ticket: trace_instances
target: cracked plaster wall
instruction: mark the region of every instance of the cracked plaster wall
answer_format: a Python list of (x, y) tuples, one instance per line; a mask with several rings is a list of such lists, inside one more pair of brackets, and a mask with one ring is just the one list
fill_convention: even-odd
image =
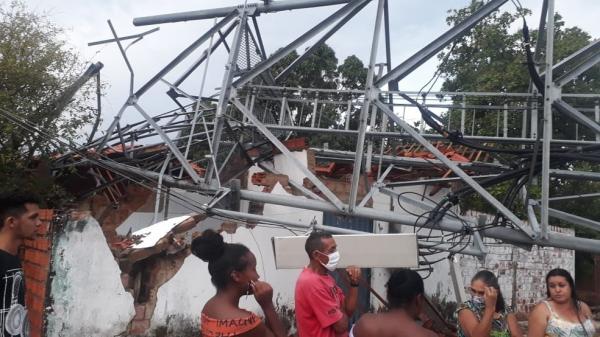
[(50, 297), (52, 308), (47, 315), (47, 337), (80, 336), (113, 336), (125, 331), (130, 318), (134, 315), (134, 310), (132, 296), (125, 291), (120, 280), (120, 270), (109, 249), (102, 231), (97, 221), (89, 216), (81, 221), (69, 221), (58, 235), (53, 248), (53, 260), (51, 272), (54, 275), (51, 282)]

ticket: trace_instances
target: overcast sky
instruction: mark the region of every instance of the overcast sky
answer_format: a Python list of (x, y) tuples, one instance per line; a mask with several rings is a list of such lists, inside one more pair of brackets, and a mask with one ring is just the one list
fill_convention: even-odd
[[(26, 0), (27, 5), (33, 10), (46, 13), (50, 20), (67, 29), (66, 38), (70, 46), (77, 50), (84, 61), (105, 63), (101, 78), (109, 84), (103, 103), (103, 130), (108, 126), (128, 95), (128, 71), (116, 44), (88, 47), (86, 43), (112, 37), (106, 20), (110, 18), (119, 36), (134, 34), (154, 28), (153, 26), (135, 27), (131, 22), (136, 17), (244, 4), (244, 0), (143, 0), (50, 0)], [(392, 51), (393, 64), (397, 65), (448, 29), (445, 20), (448, 10), (466, 6), (471, 0), (432, 0), (424, 1), (390, 0)], [(135, 88), (138, 88), (188, 45), (214, 24), (213, 19), (160, 25), (160, 31), (150, 35), (131, 47), (127, 52), (135, 72)], [(341, 6), (326, 7), (260, 15), (258, 19), (268, 55), (286, 44)], [(355, 54), (367, 64), (377, 1), (373, 2), (354, 18), (328, 42), (333, 47), (340, 62), (348, 56)], [(600, 26), (597, 21), (600, 14), (600, 0), (556, 0), (556, 11), (562, 14), (568, 26), (576, 25), (588, 32), (595, 38), (600, 37)], [(176, 107), (164, 93), (168, 88), (161, 83), (139, 100), (141, 104), (152, 116)], [(400, 83), (400, 90), (418, 90), (432, 77), (438, 60), (434, 58)], [(224, 52), (217, 52), (212, 58), (204, 95), (212, 93), (220, 86), (226, 56)], [(532, 29), (537, 27), (542, 0), (521, 0), (522, 5), (533, 10), (533, 15), (527, 20)], [(198, 71), (182, 86), (192, 94), (198, 94), (202, 73)], [(123, 115), (124, 124), (143, 119), (137, 111), (130, 109)], [(187, 62), (167, 76), (167, 80), (173, 81), (185, 70)], [(382, 62), (386, 59), (382, 42), (377, 61)], [(501, 9), (515, 12), (515, 6), (509, 1)], [(200, 53), (200, 49), (189, 60), (194, 60)]]

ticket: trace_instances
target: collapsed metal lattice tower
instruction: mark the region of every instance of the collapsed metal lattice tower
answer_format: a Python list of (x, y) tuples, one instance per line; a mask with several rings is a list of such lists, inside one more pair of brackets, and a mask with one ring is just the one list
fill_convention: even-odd
[[(548, 232), (549, 216), (600, 231), (600, 223), (550, 208), (549, 182), (551, 176), (600, 180), (599, 173), (556, 170), (551, 169), (556, 150), (578, 153), (583, 149), (594, 151), (600, 146), (599, 104), (600, 94), (561, 94), (560, 88), (600, 61), (600, 41), (596, 41), (553, 66), (554, 0), (544, 0), (540, 31), (546, 31), (544, 82), (544, 92), (540, 93), (534, 88), (528, 93), (433, 93), (428, 97), (422, 97), (416, 92), (398, 91), (399, 82), (507, 2), (509, 0), (490, 0), (462, 22), (454, 26), (397, 66), (392, 66), (388, 0), (289, 0), (258, 3), (231, 7), (137, 18), (133, 22), (138, 26), (218, 18), (215, 24), (148, 81), (134, 91), (133, 71), (121, 42), (127, 39), (140, 38), (150, 32), (119, 38), (111, 25), (114, 39), (101, 42), (117, 42), (131, 73), (129, 96), (105, 134), (79, 149), (77, 157), (69, 153), (56, 161), (57, 167), (81, 164), (81, 153), (100, 153), (108, 147), (122, 149), (123, 160), (117, 161), (101, 156), (94, 160), (96, 164), (119, 174), (122, 180), (131, 175), (148, 182), (160, 192), (164, 185), (213, 196), (211, 204), (193, 206), (217, 216), (300, 227), (308, 225), (221, 208), (219, 202), (231, 195), (245, 200), (334, 213), (457, 233), (470, 237), (470, 244), (461, 248), (445, 243), (419, 242), (423, 248), (482, 256), (486, 252), (481, 237), (488, 237), (521, 246), (542, 245), (578, 250), (600, 254), (600, 241)], [(284, 143), (293, 134), (316, 135), (337, 135), (356, 139), (356, 149), (319, 149), (321, 155), (352, 163), (352, 175), (349, 201), (344, 203), (310, 170), (298, 162), (298, 166), (319, 192), (315, 193), (296, 180), (289, 183), (307, 197), (282, 196), (232, 188), (230, 182), (249, 167), (271, 157), (274, 147), (291, 161), (296, 161)], [(293, 88), (281, 86), (282, 81), (307, 57), (371, 3), (377, 6), (365, 88), (361, 90), (341, 90), (318, 88)], [(510, 145), (518, 144), (523, 151), (532, 151), (538, 142), (542, 143), (542, 152), (536, 164), (541, 168), (542, 196), (540, 200), (528, 200), (528, 222), (521, 219), (485, 189), (499, 175), (509, 174), (514, 168), (494, 162), (457, 163), (441, 151), (437, 141), (468, 145), (489, 143)], [(443, 205), (434, 205), (402, 196), (404, 200), (432, 214), (429, 218), (367, 208), (364, 203), (377, 191), (398, 197), (393, 186), (438, 183), (459, 180), (493, 206), (504, 220), (496, 225), (482, 227), (472, 220), (440, 211), (455, 202), (451, 193)], [(266, 13), (337, 5), (329, 16), (269, 56), (265, 51), (257, 17)], [(407, 159), (384, 155), (384, 148), (393, 139), (409, 139), (436, 157), (423, 164), (442, 166), (457, 177), (389, 183), (385, 177), (396, 167), (406, 164)], [(460, 114), (459, 133), (428, 133), (413, 127), (396, 112), (403, 106), (417, 107), (425, 117), (432, 107), (445, 108)], [(597, 137), (591, 140), (552, 139), (552, 110), (577, 120), (578, 124), (593, 130)], [(159, 84), (168, 86), (167, 96), (177, 104), (178, 109), (152, 116), (139, 100), (150, 88)], [(228, 57), (224, 64), (211, 62), (209, 66), (225, 68), (220, 91), (215, 99), (203, 95), (206, 71), (216, 48), (227, 48)], [(498, 109), (497, 135), (483, 136), (474, 134), (475, 111), (470, 136), (468, 132), (467, 110)], [(323, 109), (333, 109), (346, 118), (345, 129), (327, 129), (319, 127)], [(358, 200), (358, 186), (361, 174), (372, 169), (372, 163), (378, 163), (377, 180), (363, 200)], [(169, 83), (164, 77), (201, 47), (205, 50), (176, 81)], [(497, 107), (466, 105), (468, 97), (500, 97), (513, 103)], [(182, 90), (182, 84), (204, 64), (204, 77), (198, 85), (198, 96)], [(276, 73), (272, 67), (307, 42), (313, 43), (286, 68)], [(517, 135), (510, 135), (507, 125), (508, 111), (522, 114), (522, 126)], [(137, 110), (143, 118), (141, 122), (124, 126), (119, 123), (122, 115), (128, 107)], [(378, 46), (382, 39), (386, 50), (385, 60), (377, 75)], [(160, 137), (161, 144), (135, 146), (143, 138)], [(543, 133), (538, 135), (538, 105), (543, 107)], [(350, 128), (350, 111), (358, 111), (358, 127)], [(568, 101), (573, 98), (588, 100), (589, 104), (575, 108)], [(451, 101), (455, 97), (463, 97), (463, 104), (457, 105)], [(203, 176), (198, 172), (198, 162), (207, 168)], [(430, 102), (431, 97), (446, 97), (446, 101)], [(541, 220), (536, 219), (535, 206), (541, 209)], [(561, 78), (553, 78), (552, 72), (561, 69)], [(258, 157), (247, 156), (250, 150), (257, 151)], [(586, 116), (590, 112), (595, 112), (595, 121)], [(103, 187), (110, 187), (116, 181), (107, 181)], [(166, 167), (176, 161), (177, 167)]]

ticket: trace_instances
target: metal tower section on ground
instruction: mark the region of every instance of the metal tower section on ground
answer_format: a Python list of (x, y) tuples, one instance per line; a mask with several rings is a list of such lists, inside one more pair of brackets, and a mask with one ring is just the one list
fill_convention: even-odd
[[(390, 15), (387, 0), (290, 0), (263, 2), (230, 7), (137, 18), (133, 20), (136, 27), (185, 21), (215, 19), (215, 24), (179, 54), (145, 84), (134, 90), (134, 75), (119, 37), (110, 26), (116, 41), (131, 72), (129, 96), (103, 137), (94, 140), (79, 150), (85, 151), (119, 147), (130, 161), (116, 162), (100, 158), (102, 165), (124, 175), (134, 175), (159, 187), (167, 186), (213, 195), (213, 203), (197, 206), (215, 216), (278, 224), (299, 228), (309, 225), (221, 208), (218, 203), (232, 193), (244, 200), (281, 205), (445, 231), (468, 237), (470, 244), (460, 248), (449, 243), (421, 240), (421, 248), (482, 256), (485, 252), (481, 237), (488, 237), (521, 246), (541, 245), (580, 250), (600, 254), (600, 241), (548, 232), (549, 217), (600, 231), (600, 223), (550, 208), (549, 186), (551, 177), (600, 180), (600, 174), (553, 169), (554, 162), (582, 154), (595, 154), (600, 147), (599, 94), (561, 94), (561, 87), (600, 61), (600, 40), (553, 65), (554, 0), (545, 0), (540, 27), (546, 30), (543, 88), (526, 93), (451, 92), (423, 95), (419, 92), (398, 91), (399, 82), (505, 4), (509, 0), (490, 0), (462, 22), (449, 29), (395, 67), (391, 59)], [(305, 188), (301, 181), (289, 182), (307, 198), (233, 189), (229, 183), (247, 168), (268, 158), (268, 149), (275, 148), (292, 162), (296, 161), (284, 142), (296, 134), (309, 135), (336, 135), (356, 139), (356, 149), (315, 149), (317, 155), (351, 163), (353, 167), (349, 201), (344, 202), (324, 184), (314, 172), (296, 163), (316, 190)], [(357, 15), (363, 15), (368, 6), (375, 7), (374, 28), (370, 44), (370, 56), (365, 88), (361, 90), (287, 87), (280, 85), (297, 66)], [(394, 193), (393, 186), (422, 185), (460, 180), (464, 185), (460, 193), (476, 193), (497, 210), (497, 221), (490, 227), (452, 213), (458, 197), (453, 191), (438, 205)], [(257, 17), (282, 11), (306, 9), (315, 7), (331, 8), (331, 14), (286, 45), (267, 55)], [(520, 218), (502, 201), (495, 198), (486, 188), (503, 179), (514, 179), (522, 183), (514, 193), (519, 193), (533, 176), (540, 176), (542, 191), (541, 200), (527, 200), (528, 221)], [(444, 150), (448, 143), (486, 153), (498, 149), (522, 159), (523, 166), (513, 167), (497, 160), (462, 163), (451, 159)], [(386, 175), (406, 163), (413, 165), (434, 165), (445, 168), (447, 174), (438, 179), (386, 183)], [(388, 194), (423, 209), (429, 216), (417, 216), (367, 208), (364, 203), (377, 191)], [(552, 111), (571, 118), (597, 134), (596, 139), (552, 139)], [(140, 101), (141, 97), (154, 85), (167, 85), (167, 96), (179, 106), (174, 111), (151, 115)], [(396, 140), (410, 141), (435, 157), (427, 161), (384, 154), (384, 148)], [(208, 65), (225, 69), (220, 91), (214, 99), (202, 94)], [(476, 135), (476, 112), (497, 111), (496, 135)], [(159, 145), (133, 146), (140, 140), (159, 136), (164, 155), (141, 162), (133, 160), (139, 151)], [(375, 182), (363, 200), (358, 200), (359, 180), (372, 167), (365, 168), (365, 158), (379, 167)], [(434, 132), (414, 128), (399, 113), (405, 107), (417, 107)], [(320, 122), (326, 108), (348, 117), (343, 129), (322, 128)], [(205, 50), (175, 82), (168, 82), (164, 77), (201, 47)], [(186, 92), (182, 86), (204, 64), (204, 75), (195, 92)], [(135, 109), (144, 119), (140, 122), (123, 127), (119, 120), (126, 109)], [(283, 70), (276, 70), (274, 65), (308, 43), (312, 43)], [(511, 131), (508, 127), (509, 115), (520, 115), (521, 129)], [(216, 61), (210, 57), (219, 47), (228, 50), (228, 59)], [(448, 109), (447, 126), (437, 124), (442, 120), (431, 109)], [(504, 100), (502, 105), (477, 105), (482, 97)], [(350, 129), (350, 111), (359, 111), (357, 129)], [(538, 103), (543, 106), (542, 133), (538, 136)], [(460, 116), (459, 130), (450, 133), (452, 116)], [(377, 55), (379, 42), (385, 44), (385, 56)], [(252, 159), (247, 155), (252, 149), (260, 154)], [(204, 175), (198, 173), (198, 164), (206, 168)], [(375, 66), (383, 59), (379, 77)], [(541, 209), (541, 219), (536, 218), (535, 208)], [(558, 79), (552, 75), (558, 68), (561, 75)]]

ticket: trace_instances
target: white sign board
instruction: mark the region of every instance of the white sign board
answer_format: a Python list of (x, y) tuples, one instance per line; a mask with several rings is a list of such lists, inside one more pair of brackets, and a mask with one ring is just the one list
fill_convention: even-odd
[[(338, 267), (343, 268), (352, 265), (365, 268), (375, 267), (388, 268), (398, 268), (403, 267), (410, 268), (418, 266), (418, 249), (416, 235), (412, 233), (406, 234), (369, 234), (347, 235), (333, 235), (341, 257)], [(304, 247), (307, 236), (292, 236), (288, 237), (273, 237), (273, 244), (276, 269), (294, 269), (301, 268), (307, 265), (309, 260)]]

